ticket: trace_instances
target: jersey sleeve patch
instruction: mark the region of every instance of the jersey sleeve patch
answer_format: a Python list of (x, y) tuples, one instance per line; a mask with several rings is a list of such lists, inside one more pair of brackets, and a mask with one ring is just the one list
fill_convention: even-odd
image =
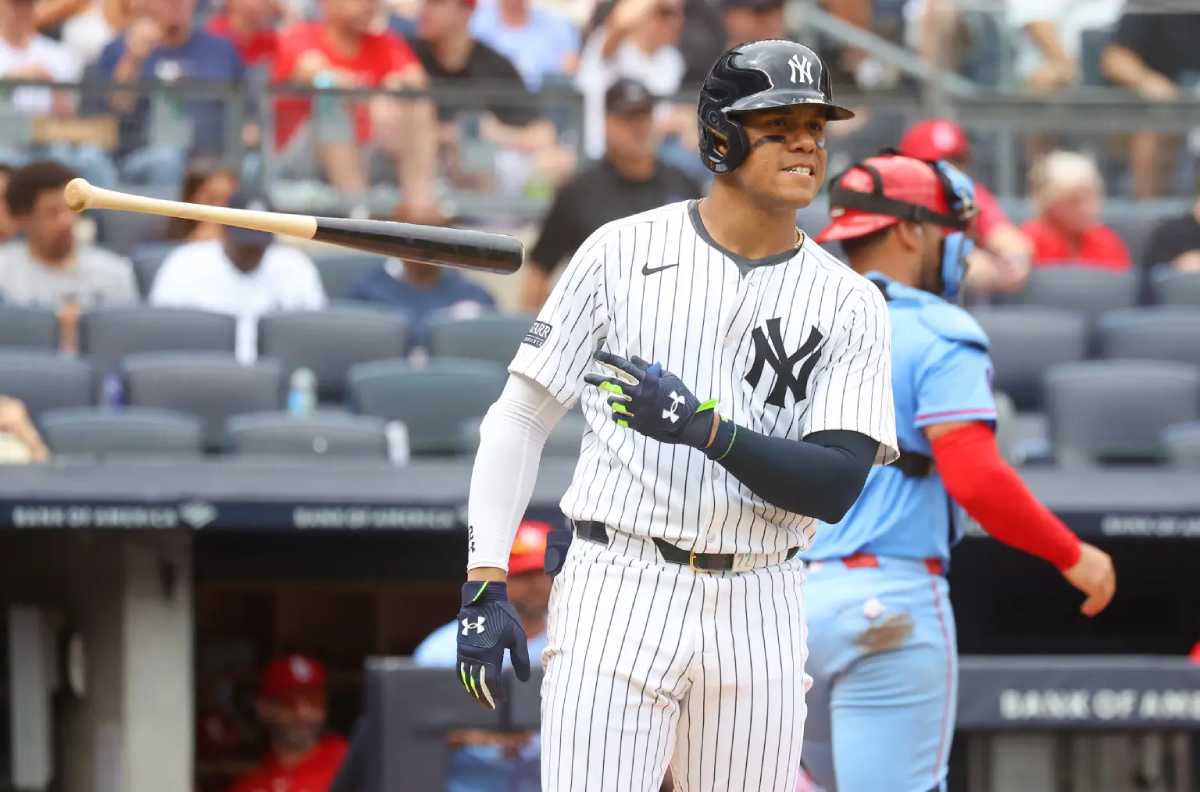
[(522, 343), (537, 348), (541, 348), (550, 335), (552, 330), (552, 325), (546, 322), (538, 320), (533, 322), (530, 328), (524, 337)]
[(918, 312), (919, 319), (927, 328), (942, 338), (971, 345), (986, 351), (990, 345), (987, 335), (975, 319), (964, 309), (948, 303), (934, 303), (922, 307)]

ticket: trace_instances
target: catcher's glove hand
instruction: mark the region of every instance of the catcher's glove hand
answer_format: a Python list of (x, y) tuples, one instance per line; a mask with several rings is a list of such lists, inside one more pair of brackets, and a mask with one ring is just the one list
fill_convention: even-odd
[(594, 356), (597, 361), (626, 373), (635, 380), (633, 384), (621, 378), (590, 373), (585, 375), (585, 382), (609, 392), (608, 403), (613, 411), (613, 419), (621, 426), (631, 428), (653, 439), (670, 444), (682, 444), (703, 450), (710, 444), (715, 424), (716, 399), (701, 403), (676, 375), (664, 371), (660, 363), (651, 364), (634, 355), (630, 360), (600, 350)]
[(506, 583), (469, 581), (462, 588), (462, 605), (457, 618), (457, 675), (467, 693), (484, 706), (494, 709), (504, 698), (500, 679), (505, 649), (509, 650), (511, 663), (518, 679), (527, 682), (531, 674), (526, 634), (513, 607), (507, 598)]

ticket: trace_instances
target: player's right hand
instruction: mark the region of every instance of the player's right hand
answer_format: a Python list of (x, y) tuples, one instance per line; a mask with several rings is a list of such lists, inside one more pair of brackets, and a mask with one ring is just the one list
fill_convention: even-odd
[(482, 705), (494, 709), (503, 699), (501, 675), (505, 650), (509, 650), (512, 666), (518, 679), (527, 682), (531, 674), (526, 633), (513, 607), (507, 598), (506, 584), (492, 581), (468, 581), (462, 588), (462, 605), (457, 618), (457, 663), (456, 674), (467, 693)]
[(1081, 608), (1081, 612), (1088, 617), (1095, 616), (1105, 609), (1115, 594), (1116, 586), (1115, 572), (1111, 557), (1107, 553), (1088, 543), (1081, 543), (1081, 554), (1078, 561), (1062, 573), (1065, 579), (1072, 585), (1088, 596)]

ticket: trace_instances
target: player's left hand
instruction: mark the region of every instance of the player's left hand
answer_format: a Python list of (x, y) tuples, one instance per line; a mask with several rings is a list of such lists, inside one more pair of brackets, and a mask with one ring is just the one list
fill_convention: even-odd
[(505, 649), (509, 651), (513, 669), (518, 679), (524, 682), (530, 678), (530, 665), (526, 634), (512, 605), (508, 600), (505, 582), (468, 581), (462, 588), (462, 605), (457, 618), (457, 674), (466, 692), (483, 706), (493, 709), (503, 700), (501, 673)]
[(651, 364), (635, 355), (631, 360), (603, 351), (595, 352), (595, 359), (632, 377), (633, 384), (621, 378), (589, 373), (584, 376), (586, 382), (610, 393), (607, 401), (613, 411), (613, 419), (621, 426), (631, 428), (653, 439), (670, 444), (683, 444), (699, 449), (707, 448), (711, 444), (717, 421), (715, 399), (701, 403), (675, 374), (664, 371), (660, 363)]
[(1081, 607), (1081, 613), (1092, 618), (1105, 609), (1115, 594), (1116, 586), (1116, 578), (1111, 556), (1098, 548), (1085, 542), (1081, 546), (1081, 554), (1079, 560), (1071, 567), (1062, 573), (1065, 579), (1088, 597)]

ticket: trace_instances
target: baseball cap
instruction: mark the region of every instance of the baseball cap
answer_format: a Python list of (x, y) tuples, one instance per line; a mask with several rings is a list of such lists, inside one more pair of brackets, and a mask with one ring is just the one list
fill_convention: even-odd
[(546, 522), (526, 519), (522, 521), (518, 527), (514, 540), (509, 561), (509, 574), (514, 575), (544, 570), (544, 561), (548, 536), (552, 527)]
[(957, 124), (945, 118), (932, 118), (919, 122), (906, 131), (899, 144), (900, 154), (922, 160), (931, 161), (945, 159), (949, 160), (964, 161), (970, 158), (970, 145), (964, 130)]
[[(230, 208), (269, 212), (274, 210), (266, 195), (255, 191), (246, 191), (238, 190), (230, 199), (228, 204)], [(249, 246), (251, 245), (265, 247), (273, 241), (273, 234), (260, 231), (229, 226), (226, 230), (226, 238), (235, 244)]]
[(605, 112), (610, 114), (625, 115), (652, 110), (656, 100), (654, 96), (645, 86), (638, 82), (627, 78), (621, 78), (612, 84), (605, 93)]
[(324, 692), (327, 675), (321, 663), (310, 657), (299, 654), (290, 654), (274, 658), (265, 668), (260, 678), (259, 695), (265, 698), (276, 699), (297, 691)]

